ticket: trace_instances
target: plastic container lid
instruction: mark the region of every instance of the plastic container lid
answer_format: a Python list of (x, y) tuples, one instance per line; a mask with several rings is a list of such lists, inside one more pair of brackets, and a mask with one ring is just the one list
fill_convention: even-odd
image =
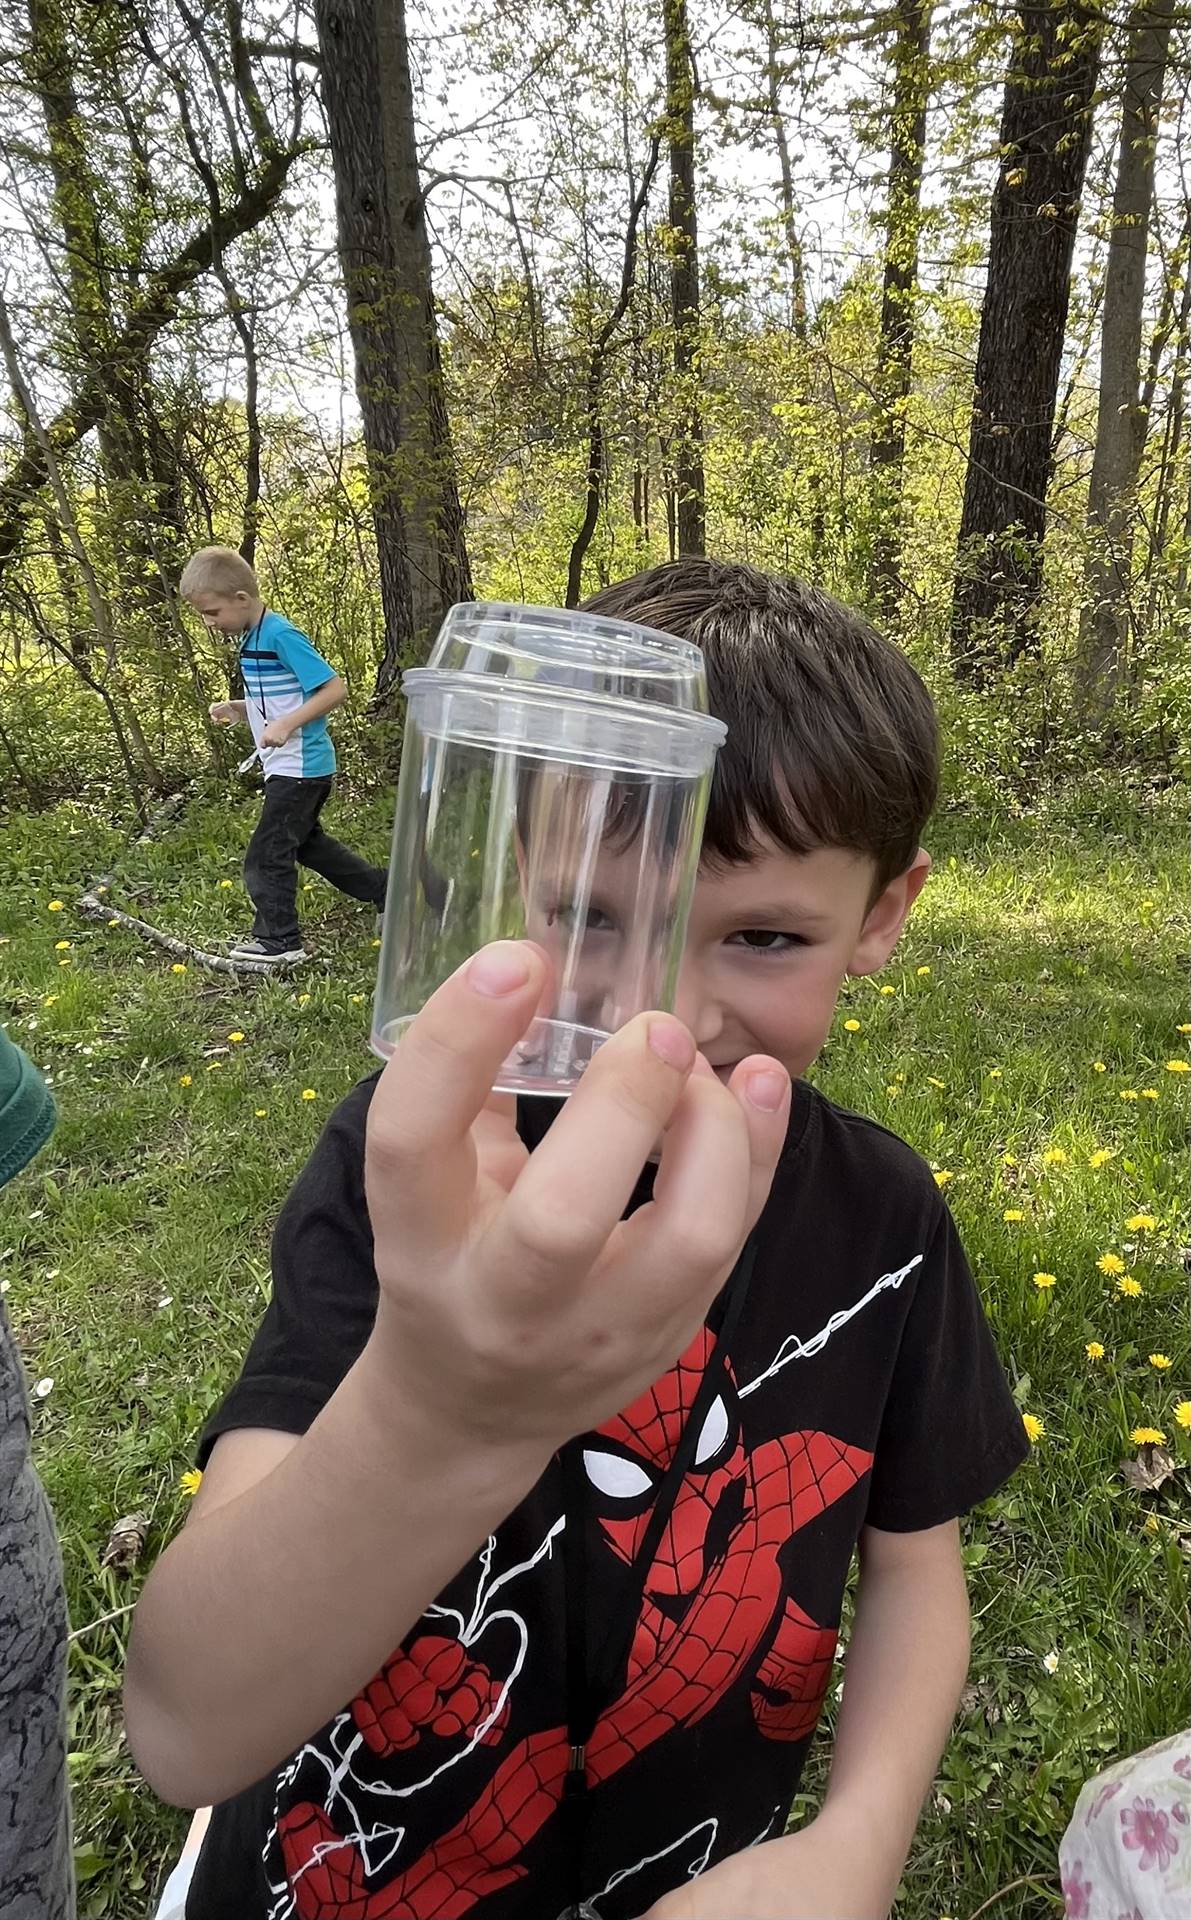
[(451, 607), (426, 664), (428, 668), (455, 672), (513, 685), (547, 687), (697, 714), (708, 712), (703, 654), (691, 643), (635, 623), (583, 611), (473, 601)]
[(410, 670), (402, 678), (415, 722), (424, 735), (458, 745), (552, 761), (614, 775), (698, 778), (708, 771), (727, 732), (725, 724), (709, 715), (589, 694), (538, 682), (507, 682), (482, 674), (472, 675), (428, 668)]

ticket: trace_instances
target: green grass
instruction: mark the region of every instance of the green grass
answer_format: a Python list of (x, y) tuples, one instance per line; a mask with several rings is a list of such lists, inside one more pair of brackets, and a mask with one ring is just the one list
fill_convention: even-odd
[[(1191, 1396), (1191, 1329), (1187, 1308), (1184, 1134), (1190, 1078), (1166, 1067), (1190, 1052), (1179, 977), (1188, 947), (1179, 836), (1167, 824), (1130, 817), (1081, 830), (1037, 820), (985, 830), (956, 818), (933, 837), (938, 866), (893, 964), (879, 980), (851, 983), (816, 1078), (837, 1098), (895, 1127), (942, 1172), (1022, 1408), (1046, 1427), (1024, 1470), (966, 1528), (976, 1633), (970, 1687), (903, 1885), (903, 1920), (965, 1919), (1001, 1888), (997, 1919), (1057, 1915), (1056, 1844), (1084, 1776), (1191, 1720), (1187, 1611), (1191, 1437), (1174, 1422), (1175, 1402)], [(196, 801), (162, 843), (128, 849), (82, 808), (2, 823), (0, 1015), (53, 1079), (61, 1126), (33, 1168), (0, 1197), (0, 1273), (31, 1376), (55, 1383), (34, 1405), (36, 1456), (61, 1525), (72, 1618), (79, 1628), (130, 1604), (146, 1564), (184, 1514), (180, 1481), (201, 1419), (233, 1375), (265, 1300), (271, 1219), (334, 1101), (373, 1064), (365, 1043), (374, 964), (371, 917), (316, 880), (301, 900), (320, 958), (294, 977), (238, 984), (172, 963), (133, 936), (79, 919), (71, 907), (85, 881), (118, 862), (113, 898), (154, 922), (209, 942), (247, 927), (237, 870), (252, 810)], [(121, 1739), (118, 1689), (126, 1613), (73, 1643), (73, 1758), (83, 1914), (143, 1915), (182, 1827), (138, 1782)], [(1118, 1471), (1138, 1424), (1164, 1430), (1181, 1471), (1153, 1496), (1133, 1493)], [(151, 1521), (146, 1560), (130, 1575), (99, 1568), (112, 1522), (135, 1510)], [(350, 836), (383, 858), (385, 811), (377, 801)], [(1144, 1290), (1129, 1300), (1096, 1262), (1113, 1252)], [(1037, 1270), (1057, 1276), (1048, 1293), (1032, 1284)], [(806, 1787), (822, 1779), (823, 1744)]]

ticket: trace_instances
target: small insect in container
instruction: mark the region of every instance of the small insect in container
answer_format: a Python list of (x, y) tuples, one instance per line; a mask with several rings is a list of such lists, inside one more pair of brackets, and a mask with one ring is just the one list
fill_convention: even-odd
[(426, 666), (403, 675), (407, 709), (371, 1045), (386, 1058), (429, 996), (474, 951), (493, 940), (531, 938), (549, 954), (552, 978), (537, 1017), (497, 1077), (499, 1090), (565, 1095), (575, 1087), (600, 1044), (640, 1010), (672, 1010), (714, 761), (727, 729), (708, 713), (703, 656), (692, 644), (642, 626), (585, 612), (473, 602), (450, 609)]

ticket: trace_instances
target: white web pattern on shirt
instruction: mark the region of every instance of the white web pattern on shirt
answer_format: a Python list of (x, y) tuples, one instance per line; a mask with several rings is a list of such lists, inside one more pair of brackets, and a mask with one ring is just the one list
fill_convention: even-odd
[(835, 1333), (863, 1310), (884, 1291), (900, 1288), (905, 1279), (922, 1263), (924, 1255), (920, 1252), (902, 1267), (882, 1275), (859, 1300), (849, 1307), (838, 1310), (816, 1334), (804, 1341), (792, 1335), (784, 1340), (775, 1359), (765, 1371), (754, 1380), (738, 1389), (738, 1397), (742, 1399), (755, 1391), (792, 1361), (814, 1357), (823, 1350)]
[[(523, 1616), (508, 1608), (491, 1608), (499, 1592), (552, 1556), (554, 1543), (566, 1527), (564, 1516), (555, 1521), (533, 1554), (490, 1581), (497, 1537), (490, 1535), (480, 1554), (476, 1593), (468, 1619), (454, 1609), (432, 1605), (422, 1618), (455, 1622), (461, 1646), (472, 1648), (489, 1628), (500, 1622), (512, 1624), (517, 1634), (517, 1651), (508, 1674), (488, 1715), (473, 1731), (466, 1743), (423, 1778), (399, 1787), (378, 1779), (362, 1779), (353, 1765), (364, 1742), (349, 1710), (337, 1716), (328, 1733), (329, 1753), (308, 1742), (278, 1774), (271, 1826), (261, 1855), (267, 1872), (283, 1795), (306, 1763), (314, 1761), (327, 1772), (324, 1804), (330, 1817), (336, 1808), (347, 1811), (348, 1822), (341, 1839), (316, 1848), (303, 1873), (345, 1845), (356, 1845), (369, 1878), (393, 1862), (405, 1837), (405, 1826), (377, 1825), (367, 1829), (348, 1786), (377, 1800), (404, 1800), (424, 1790), (473, 1752), (502, 1711), (524, 1666), (530, 1635)], [(296, 1908), (289, 1882), (267, 1881), (273, 1901), (267, 1920), (291, 1920)]]
[[(600, 1892), (585, 1903), (598, 1913), (599, 1903), (627, 1880), (638, 1874), (647, 1867), (656, 1864), (706, 1832), (706, 1843), (701, 1852), (691, 1860), (686, 1869), (687, 1880), (696, 1878), (707, 1868), (718, 1834), (719, 1821), (715, 1816), (709, 1816), (660, 1850), (643, 1858), (631, 1866), (619, 1869), (611, 1875)], [(750, 1849), (767, 1839), (781, 1810), (780, 1805), (775, 1807), (764, 1827), (747, 1845)]]

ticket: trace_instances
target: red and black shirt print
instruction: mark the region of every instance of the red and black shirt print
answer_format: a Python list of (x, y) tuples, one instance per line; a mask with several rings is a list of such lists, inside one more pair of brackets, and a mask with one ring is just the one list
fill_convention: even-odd
[[(602, 1641), (619, 1605), (637, 1609), (622, 1670), (587, 1747), (588, 1802), (582, 1853), (582, 1897), (600, 1920), (631, 1920), (707, 1865), (782, 1831), (834, 1667), (844, 1584), (861, 1527), (911, 1531), (942, 1524), (992, 1494), (1028, 1449), (950, 1214), (927, 1168), (900, 1139), (798, 1084), (786, 1147), (757, 1233), (753, 1276), (685, 1475), (643, 1582), (635, 1564), (657, 1495), (716, 1347), (722, 1300), (680, 1361), (634, 1404), (582, 1440), (584, 1511), (568, 1514), (557, 1461), (345, 1709), (273, 1775), (215, 1812), (187, 1902), (189, 1920), (557, 1920), (575, 1897), (571, 1826), (560, 1814), (568, 1756), (563, 1530), (583, 1526), (587, 1632)], [(335, 1113), (283, 1208), (274, 1238), (274, 1295), (240, 1378), (205, 1431), (200, 1459), (223, 1431), (252, 1425), (304, 1432), (341, 1381), (370, 1334), (377, 1289), (363, 1185), (364, 1129), (374, 1078), (359, 1085)], [(522, 1101), (518, 1127), (532, 1148), (558, 1109), (549, 1101)]]

